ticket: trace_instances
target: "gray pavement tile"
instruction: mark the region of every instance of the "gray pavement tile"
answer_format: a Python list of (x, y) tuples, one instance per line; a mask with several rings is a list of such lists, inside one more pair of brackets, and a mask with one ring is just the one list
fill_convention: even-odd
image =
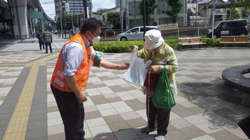
[(111, 103), (121, 101), (123, 100), (119, 97), (115, 97), (113, 98), (107, 98), (108, 102)]
[[(94, 137), (93, 140), (117, 140), (116, 136), (112, 133), (108, 133), (106, 134), (100, 134)], [(91, 139), (92, 138), (89, 139), (89, 140)], [(87, 139), (87, 140), (88, 140), (88, 139)]]
[(139, 138), (137, 134), (132, 130), (134, 129), (130, 129), (126, 130), (120, 131), (114, 133), (117, 139), (120, 140), (131, 140)]
[(125, 120), (120, 116), (122, 115), (119, 114), (115, 114), (117, 115), (112, 115), (103, 117), (107, 124), (113, 124), (111, 123), (121, 122)]
[(46, 127), (39, 127), (39, 128), (28, 130), (30, 131), (27, 131), (26, 135), (26, 139), (37, 139), (45, 137), (47, 137), (47, 131)]
[(191, 139), (194, 138), (205, 135), (207, 134), (202, 130), (195, 126), (190, 126), (188, 127), (187, 127), (179, 129), (181, 133), (182, 133), (186, 136)]
[(109, 124), (108, 125), (112, 132), (120, 131), (125, 130), (130, 128), (130, 126), (125, 122), (127, 121), (120, 121), (118, 122), (117, 122)]
[(47, 139), (48, 140), (65, 140), (65, 134), (63, 133), (59, 133), (61, 134), (49, 135)]
[(139, 104), (133, 104), (128, 106), (131, 108), (135, 111), (145, 109), (146, 108), (146, 104), (142, 103), (137, 103)]
[(47, 121), (47, 114), (36, 114), (38, 115), (34, 115), (31, 117), (30, 115), (29, 122), (45, 121)]
[(169, 131), (165, 137), (167, 140), (189, 140), (189, 138), (183, 134), (180, 130), (172, 130), (174, 131)]
[(101, 113), (99, 111), (95, 111), (93, 112), (89, 112), (85, 113), (85, 120), (97, 118), (102, 117)]
[(238, 140), (242, 139), (225, 130), (221, 130), (223, 131), (216, 132), (211, 134), (209, 134), (217, 140)]
[(29, 122), (28, 124), (28, 128), (26, 129), (31, 130), (41, 128), (46, 129), (47, 127), (47, 119), (41, 119), (43, 120)]
[(52, 106), (54, 107), (48, 107), (47, 111), (48, 113), (51, 112), (59, 111), (57, 106)]
[(189, 109), (184, 108), (184, 109), (173, 110), (173, 112), (180, 116), (181, 117), (185, 117), (190, 116), (196, 114)]
[(127, 122), (131, 128), (133, 128), (145, 126), (147, 125), (146, 121), (142, 118), (136, 118), (138, 119), (127, 120)]

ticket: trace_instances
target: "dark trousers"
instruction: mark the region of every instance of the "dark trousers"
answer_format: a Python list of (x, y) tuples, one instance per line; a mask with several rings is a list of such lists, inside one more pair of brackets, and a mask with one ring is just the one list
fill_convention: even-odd
[(250, 116), (248, 116), (246, 117), (240, 121), (239, 120), (238, 124), (243, 131), (247, 136), (250, 140)]
[(39, 43), (40, 50), (45, 49), (44, 44), (45, 43)]
[(46, 47), (46, 53), (48, 53), (48, 45), (50, 49), (50, 53), (52, 53), (52, 50), (51, 43), (45, 43)]
[(83, 129), (84, 114), (84, 110), (83, 103), (79, 103), (74, 93), (72, 92), (64, 92), (60, 90), (57, 89), (51, 85), (51, 89), (56, 100), (64, 125), (65, 132), (65, 136), (66, 140), (84, 140), (84, 137), (85, 133)]
[[(171, 109), (165, 109), (157, 108), (153, 105), (152, 98), (147, 95), (146, 98), (146, 105), (148, 120), (148, 124), (150, 129), (153, 128), (157, 128), (157, 134), (165, 136), (167, 133), (167, 128), (169, 124), (170, 115)], [(149, 101), (148, 99), (149, 97)]]

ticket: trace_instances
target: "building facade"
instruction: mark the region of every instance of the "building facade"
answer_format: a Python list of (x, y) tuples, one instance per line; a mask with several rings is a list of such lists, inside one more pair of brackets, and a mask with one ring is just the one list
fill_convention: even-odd
[[(84, 13), (84, 11), (83, 0), (67, 0), (67, 2), (69, 5), (69, 13), (66, 14), (77, 14)], [(58, 18), (60, 14), (60, 10), (61, 4), (63, 1), (64, 0), (54, 0), (55, 5), (55, 9), (56, 17)]]
[[(127, 13), (129, 28), (136, 26), (140, 26), (143, 25), (143, 20), (138, 7), (140, 5), (138, 4), (142, 2), (141, 0), (123, 0), (127, 2), (124, 6), (123, 4), (124, 9)], [(168, 24), (172, 23), (171, 18), (167, 15), (166, 10), (168, 10), (172, 8), (167, 4), (165, 0), (158, 0), (158, 6), (150, 16), (151, 18), (151, 25), (157, 25)], [(181, 9), (181, 10), (178, 15), (178, 23), (181, 27), (182, 26), (186, 23), (185, 3), (187, 2), (185, 0), (181, 0), (183, 4), (183, 6)], [(127, 4), (127, 8), (126, 6)]]

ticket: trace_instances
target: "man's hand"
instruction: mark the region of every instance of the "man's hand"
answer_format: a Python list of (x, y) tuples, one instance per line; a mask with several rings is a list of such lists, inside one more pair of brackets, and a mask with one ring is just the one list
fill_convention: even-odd
[(120, 65), (120, 70), (124, 70), (130, 67), (130, 64), (128, 63), (122, 63), (124, 64)]
[(85, 94), (83, 93), (85, 92), (80, 92), (77, 97), (77, 98), (79, 102), (79, 103), (83, 103), (83, 102), (87, 101), (87, 98)]

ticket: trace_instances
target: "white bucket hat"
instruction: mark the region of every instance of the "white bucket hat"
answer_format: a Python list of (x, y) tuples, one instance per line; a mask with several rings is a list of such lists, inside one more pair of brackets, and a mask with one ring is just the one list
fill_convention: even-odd
[(163, 42), (164, 44), (164, 40), (161, 36), (161, 32), (158, 30), (150, 30), (146, 32), (145, 35), (145, 49), (148, 49), (149, 50), (157, 48), (162, 45)]

